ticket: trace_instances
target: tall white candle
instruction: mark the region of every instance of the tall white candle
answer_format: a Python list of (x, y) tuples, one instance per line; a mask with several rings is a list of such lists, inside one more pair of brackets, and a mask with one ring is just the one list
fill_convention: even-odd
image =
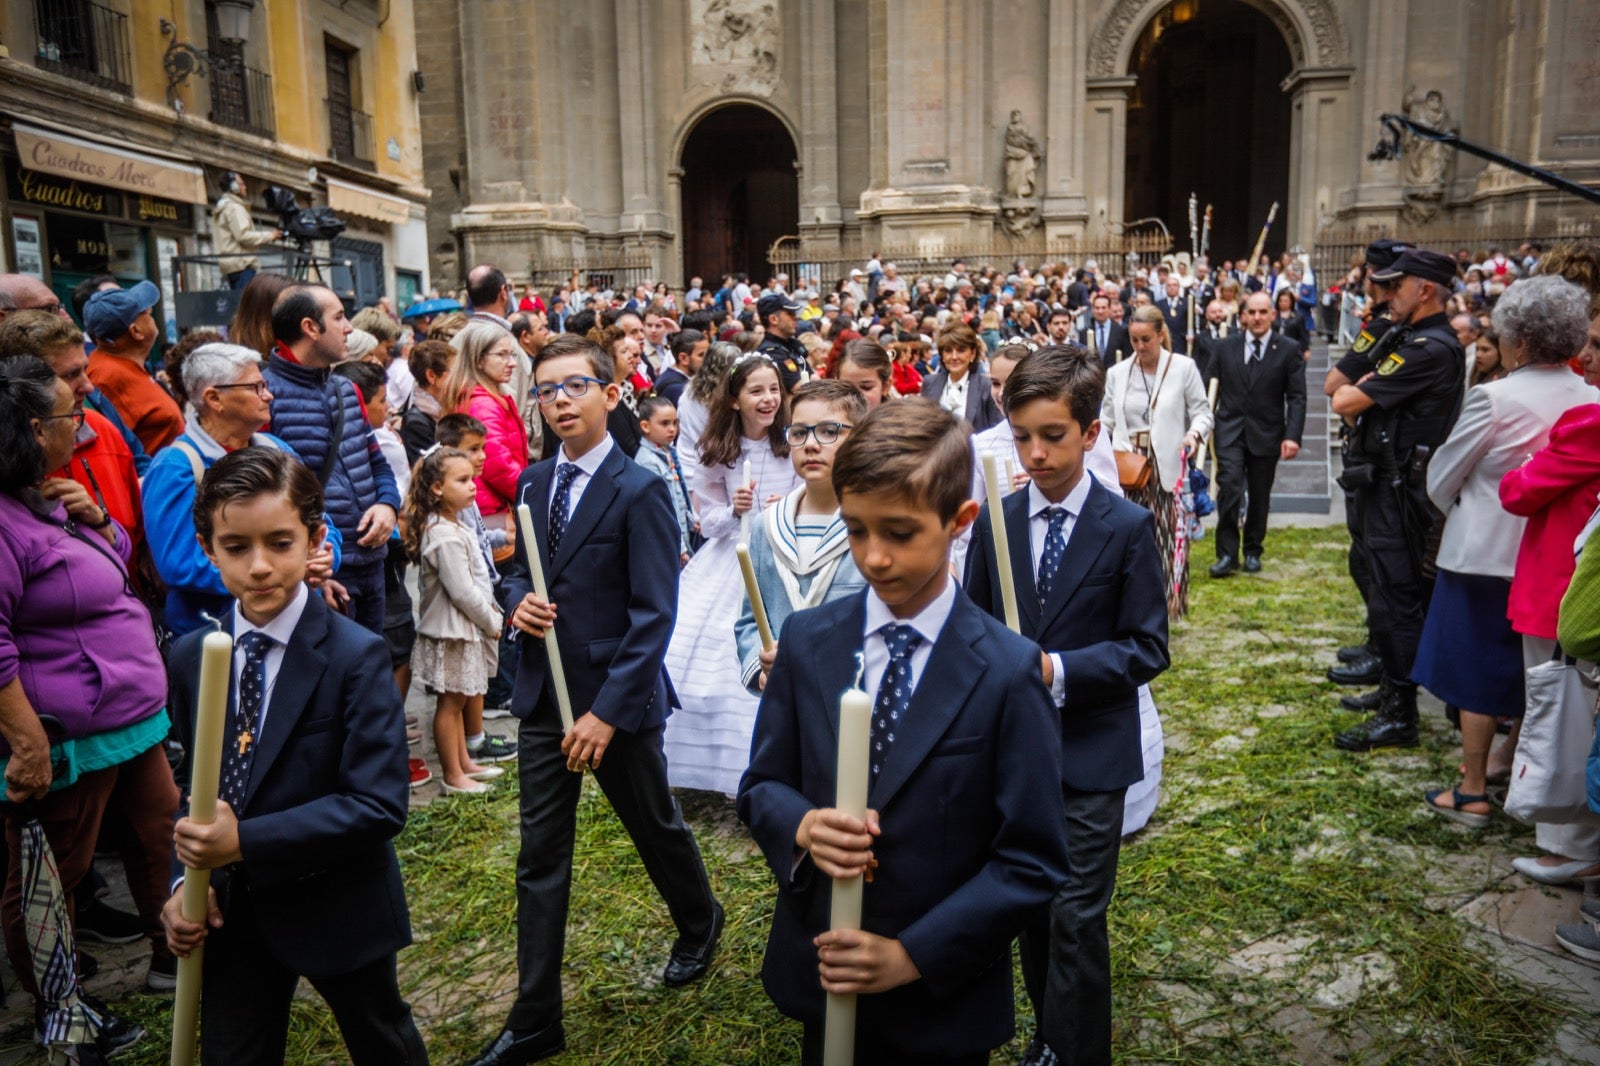
[[(210, 824), (215, 820), (221, 753), (226, 726), (228, 694), (232, 670), (232, 636), (220, 630), (207, 635), (202, 642), (200, 674), (197, 692), (197, 708), (190, 761), (190, 788), (189, 819), (198, 824)], [(179, 960), (173, 1013), (171, 1066), (191, 1066), (194, 1060), (203, 960), (203, 943), (187, 957)], [(201, 923), (206, 920), (210, 870), (186, 869), (180, 908), (187, 921)]]
[[(1206, 455), (1209, 439), (1203, 439), (1198, 444), (1197, 453), (1195, 457), (1195, 465), (1196, 469), (1204, 470), (1206, 463)], [(1218, 398), (1219, 378), (1213, 378), (1208, 387), (1208, 402), (1214, 414)]]
[[(555, 629), (553, 625), (546, 630), (544, 640), (549, 665), (550, 681), (554, 689), (564, 733), (570, 732), (573, 726), (573, 716)], [(520, 504), (517, 509), (519, 531), (529, 563), (534, 592), (539, 599), (549, 602), (548, 588), (535, 536), (531, 512), (527, 504)]]
[(764, 651), (771, 651), (774, 644), (768, 616), (764, 604), (764, 600), (754, 572), (749, 545), (740, 542), (736, 547), (736, 553), (754, 618)]
[(744, 459), (742, 466), (742, 477), (741, 488), (750, 488), (752, 492), (752, 502), (750, 507), (741, 518), (740, 542), (747, 545), (750, 541), (752, 530), (752, 517), (756, 509), (754, 494), (751, 464), (750, 459)]
[[(835, 808), (857, 818), (865, 818), (870, 778), (869, 770), (872, 700), (861, 688), (849, 688), (840, 699)], [(852, 1066), (856, 1028), (856, 995), (829, 994), (826, 1003), (823, 1066)], [(865, 880), (860, 875), (847, 879), (834, 879), (832, 887), (830, 929), (860, 930)]]
[(992, 453), (983, 456), (983, 464), (996, 558), (996, 580), (999, 586), (1007, 626), (1015, 632), (1020, 632), (1020, 626), (1012, 568), (1003, 510), (1002, 495), (995, 457)]

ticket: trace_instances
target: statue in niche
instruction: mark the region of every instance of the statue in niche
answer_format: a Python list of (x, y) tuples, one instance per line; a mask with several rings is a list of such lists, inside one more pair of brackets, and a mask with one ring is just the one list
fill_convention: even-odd
[[(1402, 140), (1401, 171), (1407, 219), (1415, 224), (1426, 223), (1436, 215), (1444, 198), (1446, 187), (1445, 177), (1454, 151), (1449, 146), (1408, 131)], [(1438, 90), (1430, 90), (1423, 94), (1414, 85), (1408, 89), (1404, 104), (1405, 116), (1418, 125), (1442, 132), (1453, 132), (1450, 115)]]
[(1040, 145), (1023, 123), (1021, 110), (1012, 110), (1005, 133), (1004, 198), (1010, 200), (1031, 199), (1037, 192), (1037, 171), (1041, 156)]

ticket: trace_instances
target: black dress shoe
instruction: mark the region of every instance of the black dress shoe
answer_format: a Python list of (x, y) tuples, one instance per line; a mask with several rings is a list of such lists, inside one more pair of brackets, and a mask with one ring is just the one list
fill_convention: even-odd
[(1257, 573), (1261, 571), (1261, 559), (1259, 554), (1245, 554), (1243, 568), (1246, 573)]
[(1349, 686), (1369, 686), (1381, 682), (1383, 668), (1381, 660), (1374, 656), (1368, 659), (1353, 662), (1328, 668), (1327, 675), (1328, 679), (1335, 684)]
[(1341, 647), (1336, 654), (1340, 663), (1349, 663), (1376, 656), (1375, 650), (1369, 645), (1365, 645)]
[(524, 1032), (505, 1028), (489, 1043), (470, 1066), (521, 1066), (548, 1058), (565, 1050), (564, 1029), (559, 1021), (538, 1030)]
[(1029, 1040), (1024, 1056), (1021, 1062), (1021, 1066), (1058, 1066), (1060, 1059), (1050, 1047), (1038, 1036), (1036, 1035)]
[(1339, 703), (1346, 710), (1370, 713), (1377, 710), (1381, 705), (1383, 697), (1382, 689), (1375, 689), (1357, 696), (1341, 696)]
[(1232, 555), (1225, 555), (1218, 558), (1216, 562), (1208, 568), (1209, 575), (1214, 578), (1222, 578), (1237, 572), (1239, 565), (1237, 560)]
[(1383, 690), (1383, 702), (1375, 716), (1362, 724), (1336, 735), (1335, 743), (1341, 750), (1362, 752), (1389, 747), (1416, 747), (1419, 743), (1415, 687), (1401, 688), (1385, 682)]
[(696, 947), (691, 949), (675, 946), (662, 977), (663, 983), (671, 987), (681, 987), (705, 975), (715, 954), (724, 925), (725, 915), (722, 905), (714, 902), (713, 921), (710, 933), (706, 940)]

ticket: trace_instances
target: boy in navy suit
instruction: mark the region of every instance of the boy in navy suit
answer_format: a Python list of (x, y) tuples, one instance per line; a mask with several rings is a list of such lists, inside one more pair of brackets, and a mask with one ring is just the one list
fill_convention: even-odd
[[(391, 839), (405, 826), (410, 781), (403, 711), (383, 639), (330, 610), (305, 585), (308, 556), (323, 538), (322, 493), (317, 477), (297, 459), (273, 447), (249, 447), (224, 456), (207, 471), (194, 505), (196, 534), (237, 603), (221, 622), (236, 638), (216, 819), (202, 826), (181, 815), (175, 826), (175, 877), (182, 879), (185, 866), (212, 871), (208, 918), (200, 924), (182, 918), (180, 888), (162, 909), (169, 945), (182, 958), (204, 941), (201, 1061), (207, 1066), (276, 1066), (284, 1062), (290, 1000), (301, 975), (327, 1000), (356, 1065), (427, 1064), (427, 1052), (397, 985), (396, 952), (412, 940), (405, 898)], [(191, 751), (203, 630), (177, 641), (170, 661), (170, 708), (184, 748)], [(187, 812), (189, 766), (180, 772)]]
[[(1111, 987), (1106, 914), (1114, 886), (1126, 789), (1143, 777), (1137, 689), (1169, 666), (1164, 580), (1151, 513), (1105, 490), (1084, 470), (1084, 454), (1097, 439), (1105, 373), (1099, 361), (1074, 346), (1056, 346), (1028, 354), (1014, 367), (1002, 395), (1020, 459), (1032, 480), (1026, 490), (1008, 495), (1003, 509), (1022, 634), (1045, 650), (1045, 677), (1060, 713), (1066, 838), (1069, 850), (1069, 876), (1049, 906), (1035, 917), (1021, 941), (1025, 982), (1043, 1036), (1030, 1045), (1027, 1063), (1111, 1063)], [(987, 511), (977, 521), (967, 559), (966, 592), (979, 607), (997, 617), (1003, 616), (1001, 593), (994, 583), (994, 532)]]
[[(577, 806), (584, 769), (592, 769), (667, 905), (679, 934), (661, 980), (669, 986), (683, 985), (706, 973), (723, 926), (723, 910), (715, 900), (696, 844), (668, 788), (662, 736), (673, 698), (663, 666), (677, 604), (679, 530), (665, 482), (623, 455), (606, 431), (607, 417), (621, 399), (610, 354), (579, 335), (562, 335), (535, 356), (535, 396), (561, 444), (556, 456), (527, 469), (519, 478), (515, 499), (531, 508), (536, 544), (521, 544), (505, 579), (511, 624), (523, 633), (511, 711), (519, 720), (521, 843), (517, 869), (519, 988), (505, 1027), (476, 1058), (474, 1066), (520, 1066), (563, 1050), (561, 979)], [(555, 625), (575, 722), (564, 737), (542, 637)], [(549, 602), (532, 593), (528, 551), (538, 551), (548, 582)]]
[[(856, 1061), (951, 1066), (982, 1063), (1014, 1033), (1010, 942), (1064, 880), (1066, 859), (1059, 775), (1060, 725), (1040, 676), (1040, 649), (992, 620), (961, 595), (949, 571), (950, 546), (973, 520), (970, 450), (960, 420), (925, 399), (885, 404), (861, 421), (837, 451), (832, 474), (853, 557), (870, 589), (790, 616), (782, 631), (755, 725), (751, 762), (739, 788), (738, 809), (777, 877), (779, 893), (762, 972), (765, 988), (780, 1010), (804, 1023), (803, 1063), (820, 1062), (825, 993), (858, 993)], [(835, 809), (839, 696), (856, 682), (858, 653), (864, 658), (864, 688), (875, 695), (868, 811), (863, 821)], [(861, 877), (869, 872), (861, 931), (829, 930), (830, 878)]]

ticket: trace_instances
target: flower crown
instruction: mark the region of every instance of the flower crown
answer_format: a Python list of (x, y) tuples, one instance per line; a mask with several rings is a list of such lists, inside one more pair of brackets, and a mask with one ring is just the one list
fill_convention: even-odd
[(752, 351), (742, 354), (729, 365), (729, 378), (741, 367), (755, 360), (761, 360), (769, 364), (776, 370), (776, 363), (768, 356), (758, 351)]

